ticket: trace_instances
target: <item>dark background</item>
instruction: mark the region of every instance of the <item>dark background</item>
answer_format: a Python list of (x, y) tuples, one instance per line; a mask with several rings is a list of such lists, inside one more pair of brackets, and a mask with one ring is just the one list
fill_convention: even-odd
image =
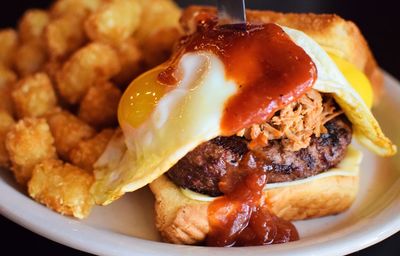
[[(397, 1), (382, 0), (378, 1), (334, 0), (312, 0), (294, 1), (290, 0), (286, 1), (276, 0), (247, 0), (247, 8), (270, 9), (278, 11), (295, 12), (336, 13), (343, 17), (354, 21), (360, 28), (370, 45), (380, 66), (387, 71), (396, 77), (400, 79), (400, 22), (397, 5)], [(0, 229), (2, 236), (1, 247), (1, 251), (13, 255), (25, 254), (29, 251), (31, 254), (46, 255), (89, 255), (61, 245), (41, 237), (0, 216)], [(15, 26), (18, 19), (26, 9), (34, 7), (41, 8), (47, 7), (52, 1), (46, 0), (13, 0), (11, 1), (2, 1), (2, 5), (0, 8), (0, 27)], [(399, 255), (400, 247), (400, 233), (397, 234), (376, 245), (355, 253), (352, 255)], [(215, 1), (187, 0), (177, 0), (178, 4), (184, 5), (197, 3), (198, 4), (214, 4)]]

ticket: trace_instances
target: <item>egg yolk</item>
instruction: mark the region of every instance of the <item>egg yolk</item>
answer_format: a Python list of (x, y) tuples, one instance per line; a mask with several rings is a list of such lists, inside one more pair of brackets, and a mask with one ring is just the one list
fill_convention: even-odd
[(124, 93), (120, 101), (118, 111), (118, 120), (121, 125), (127, 123), (133, 127), (136, 128), (146, 120), (157, 105), (159, 100), (166, 93), (166, 86), (158, 82), (157, 78), (159, 73), (165, 69), (159, 66), (141, 75), (137, 79), (133, 80)]
[(346, 79), (349, 83), (357, 92), (361, 97), (369, 108), (371, 108), (373, 103), (373, 92), (371, 84), (369, 80), (364, 73), (352, 64), (344, 59), (332, 54), (328, 54), (335, 63)]
[[(118, 116), (120, 124), (126, 123), (136, 128), (147, 119), (158, 103), (160, 99), (166, 92), (166, 86), (159, 82), (157, 78), (160, 72), (164, 70), (164, 67), (159, 66), (141, 75), (132, 82), (124, 93), (119, 103)], [(352, 64), (343, 59), (332, 54), (329, 54), (332, 59), (349, 83), (359, 94), (369, 108), (371, 108), (373, 103), (373, 93), (371, 84), (365, 74), (359, 70)]]

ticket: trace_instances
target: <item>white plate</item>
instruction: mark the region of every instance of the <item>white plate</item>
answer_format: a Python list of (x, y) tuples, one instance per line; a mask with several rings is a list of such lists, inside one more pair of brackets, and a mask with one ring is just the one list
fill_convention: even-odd
[[(298, 241), (286, 244), (245, 248), (209, 248), (197, 246), (180, 246), (158, 242), (159, 237), (153, 223), (153, 207), (154, 199), (147, 188), (127, 195), (109, 206), (103, 207), (95, 207), (89, 219), (82, 221), (60, 215), (35, 202), (28, 197), (19, 189), (9, 172), (5, 170), (0, 171), (0, 212), (5, 216), (25, 227), (52, 240), (88, 252), (103, 255), (227, 255), (290, 255), (294, 253), (298, 255), (343, 255), (364, 248), (380, 241), (400, 230), (400, 155), (387, 159), (379, 158), (364, 149), (364, 160), (361, 167), (361, 181), (360, 192), (356, 201), (350, 209), (344, 213), (338, 215), (311, 220), (294, 222), (302, 238)], [(386, 134), (393, 140), (395, 144), (400, 145), (400, 125), (398, 113), (400, 112), (400, 83), (386, 73), (385, 78), (386, 93), (381, 103), (374, 111)]]

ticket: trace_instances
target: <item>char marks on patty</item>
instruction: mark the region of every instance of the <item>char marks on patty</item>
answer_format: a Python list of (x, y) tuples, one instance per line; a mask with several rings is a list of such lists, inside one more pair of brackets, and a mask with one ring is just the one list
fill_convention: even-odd
[[(255, 149), (258, 157), (262, 156), (263, 168), (268, 174), (268, 183), (272, 183), (290, 181), (307, 178), (325, 171), (335, 166), (342, 160), (351, 141), (352, 135), (352, 130), (351, 125), (343, 113), (325, 124), (327, 132), (318, 137), (312, 136), (309, 146), (297, 151), (292, 151), (285, 149), (280, 140), (270, 140), (267, 146)], [(167, 173), (168, 177), (176, 184), (194, 191), (212, 196), (216, 196), (221, 195), (218, 184), (226, 173), (230, 166), (237, 166), (239, 162), (242, 158), (249, 150), (247, 146), (248, 142), (245, 138), (236, 136), (219, 137), (201, 144), (175, 164)]]

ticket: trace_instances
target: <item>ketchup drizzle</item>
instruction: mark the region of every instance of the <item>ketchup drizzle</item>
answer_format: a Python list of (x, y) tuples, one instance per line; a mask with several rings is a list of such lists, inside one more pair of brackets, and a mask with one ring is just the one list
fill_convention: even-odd
[(311, 88), (317, 78), (317, 70), (311, 59), (301, 47), (297, 46), (283, 30), (279, 25), (271, 23), (267, 24), (225, 25), (217, 25), (216, 19), (211, 19), (199, 21), (197, 31), (192, 34), (181, 39), (178, 49), (165, 71), (161, 72), (158, 78), (160, 82), (170, 86), (176, 84), (180, 80), (176, 73), (178, 62), (184, 54), (189, 52), (204, 51), (212, 52), (222, 60), (225, 66), (225, 75), (228, 80), (234, 80), (238, 86), (238, 92), (230, 98), (225, 107), (221, 123), (222, 135), (227, 136), (233, 135), (242, 129), (258, 123), (262, 123), (272, 116), (276, 111), (299, 98)]
[[(225, 106), (221, 124), (222, 136), (231, 136), (244, 128), (264, 122), (270, 118), (276, 111), (293, 102), (310, 90), (317, 78), (317, 70), (312, 60), (301, 47), (297, 46), (283, 30), (280, 26), (272, 23), (268, 24), (225, 25), (219, 26), (215, 18), (205, 16), (198, 23), (197, 31), (181, 39), (176, 51), (167, 68), (159, 74), (158, 81), (169, 86), (175, 86), (181, 78), (176, 69), (180, 59), (186, 52), (206, 51), (211, 52), (218, 56), (224, 64), (226, 79), (235, 81), (238, 86), (238, 92), (228, 100)], [(267, 174), (257, 163), (257, 157), (255, 152), (249, 151), (237, 165), (230, 168), (220, 184), (220, 190), (225, 194), (211, 203), (208, 209), (208, 218), (210, 225), (210, 232), (206, 240), (206, 244), (212, 246), (235, 246), (262, 245), (276, 243), (282, 243), (299, 239), (297, 231), (293, 224), (278, 217), (269, 211), (265, 201), (264, 187), (267, 182)]]
[(268, 244), (283, 243), (300, 239), (298, 233), (293, 224), (276, 216), (269, 211), (266, 204), (263, 189), (267, 181), (267, 173), (259, 166), (255, 152), (248, 152), (240, 162), (238, 166), (230, 168), (218, 186), (225, 195), (216, 199), (209, 205), (208, 212), (208, 218), (210, 225), (210, 231), (206, 240), (206, 244), (210, 246), (223, 246), (227, 247), (234, 246), (266, 245)]

